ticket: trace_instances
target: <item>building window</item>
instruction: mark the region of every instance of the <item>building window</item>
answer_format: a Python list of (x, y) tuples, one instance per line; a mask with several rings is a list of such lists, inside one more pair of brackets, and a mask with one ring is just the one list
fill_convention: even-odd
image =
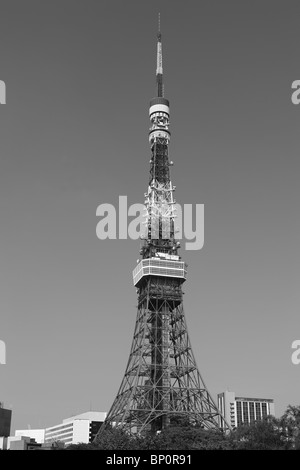
[(248, 407), (248, 402), (243, 402), (243, 418), (244, 424), (249, 424)]
[(238, 426), (242, 425), (243, 421), (242, 416), (242, 410), (241, 403), (239, 400), (237, 403), (236, 401), (237, 415), (237, 426)]
[(250, 402), (249, 405), (249, 411), (250, 423), (253, 423), (255, 421), (255, 417), (254, 402)]
[(267, 415), (267, 405), (266, 403), (262, 403), (262, 416), (264, 419)]
[(256, 416), (256, 420), (259, 421), (261, 420), (261, 413), (260, 402), (256, 402), (255, 405)]

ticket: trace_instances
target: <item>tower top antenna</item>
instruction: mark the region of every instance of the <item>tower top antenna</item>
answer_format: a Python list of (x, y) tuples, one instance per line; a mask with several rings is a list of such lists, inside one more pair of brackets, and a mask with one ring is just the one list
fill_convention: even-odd
[(162, 56), (162, 48), (161, 33), (160, 26), (161, 28), (160, 13), (158, 13), (158, 25), (157, 46), (157, 67), (156, 71), (157, 91), (157, 96), (159, 97), (163, 97), (164, 93), (163, 84), (163, 77)]

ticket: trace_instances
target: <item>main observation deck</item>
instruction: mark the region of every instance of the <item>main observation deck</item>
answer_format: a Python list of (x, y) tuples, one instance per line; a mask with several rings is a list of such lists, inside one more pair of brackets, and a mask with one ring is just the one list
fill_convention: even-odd
[(150, 258), (141, 260), (133, 271), (133, 282), (136, 287), (144, 276), (157, 276), (173, 278), (181, 279), (183, 283), (187, 276), (187, 264), (183, 261), (166, 260), (158, 258)]

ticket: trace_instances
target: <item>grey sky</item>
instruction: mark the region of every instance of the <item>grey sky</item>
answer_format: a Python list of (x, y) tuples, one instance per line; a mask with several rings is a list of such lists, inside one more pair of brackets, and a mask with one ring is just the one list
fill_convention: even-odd
[(227, 388), (241, 395), (275, 398), (276, 415), (281, 415), (288, 404), (299, 404), (300, 367), (291, 363), (291, 341), (300, 338), (299, 211), (299, 134), (300, 108), (291, 104), (291, 83), (300, 77), (298, 58), (300, 2), (296, 1), (168, 1), (69, 1), (1, 0), (0, 35), (0, 78), (7, 84), (7, 104), (0, 107), (0, 337), (7, 345), (7, 364), (0, 367), (0, 400), (13, 407), (13, 428), (50, 426), (71, 415), (91, 408), (107, 412), (116, 394), (128, 359), (136, 313), (136, 294), (131, 273), (138, 257), (139, 241), (99, 241), (96, 236), (96, 207), (102, 203), (117, 204), (119, 195), (127, 195), (129, 204), (142, 202), (149, 178), (148, 105), (155, 92), (155, 67), (157, 12), (161, 12), (166, 97), (171, 100), (171, 157), (175, 164), (171, 172), (178, 203), (205, 203), (205, 242), (202, 251), (181, 252), (189, 267), (184, 299), (189, 332), (199, 369), (213, 396)]

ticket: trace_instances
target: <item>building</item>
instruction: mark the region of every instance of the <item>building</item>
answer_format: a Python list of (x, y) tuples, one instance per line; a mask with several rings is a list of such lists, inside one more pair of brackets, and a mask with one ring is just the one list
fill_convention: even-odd
[(44, 443), (45, 435), (45, 429), (28, 429), (26, 430), (16, 430), (15, 433), (15, 437), (21, 436), (25, 436), (35, 440), (36, 442), (37, 443), (42, 444)]
[(6, 450), (7, 448), (7, 439), (9, 438), (5, 437), (0, 437), (0, 450)]
[(16, 430), (14, 437), (9, 437), (7, 441), (7, 447), (6, 447), (4, 442), (1, 448), (12, 448), (11, 445), (20, 450), (31, 450), (32, 445), (39, 446), (42, 450), (46, 448), (50, 448), (52, 444), (59, 442), (67, 446), (71, 444), (86, 443), (92, 442), (106, 417), (106, 412), (97, 412), (89, 411), (66, 419), (60, 424), (43, 429), (38, 429)]
[[(64, 443), (58, 442), (60, 443), (54, 442), (49, 444), (45, 444), (37, 441), (33, 438), (26, 435), (19, 434), (19, 435), (7, 437), (0, 437), (0, 450), (56, 450), (65, 447)], [(28, 430), (25, 430), (25, 434), (28, 434)], [(44, 430), (34, 430), (37, 431), (46, 431)]]
[(218, 394), (218, 404), (220, 412), (222, 413), (226, 421), (230, 424), (232, 428), (237, 427), (243, 424), (250, 424), (256, 421), (259, 421), (269, 415), (275, 415), (274, 399), (260, 398), (238, 397), (235, 396), (235, 392), (229, 391), (225, 391), (225, 392)]
[(89, 411), (63, 420), (62, 423), (45, 429), (44, 442), (46, 444), (50, 444), (58, 441), (63, 442), (66, 446), (71, 444), (86, 443), (92, 442), (106, 417), (106, 412), (97, 412)]
[(9, 450), (36, 450), (36, 448), (40, 448), (41, 444), (36, 442), (35, 439), (31, 438), (27, 436), (17, 435), (19, 436), (12, 436), (7, 438), (7, 445), (6, 449)]
[(0, 437), (8, 437), (10, 434), (11, 424), (12, 410), (6, 409), (4, 408), (3, 403), (0, 402)]

